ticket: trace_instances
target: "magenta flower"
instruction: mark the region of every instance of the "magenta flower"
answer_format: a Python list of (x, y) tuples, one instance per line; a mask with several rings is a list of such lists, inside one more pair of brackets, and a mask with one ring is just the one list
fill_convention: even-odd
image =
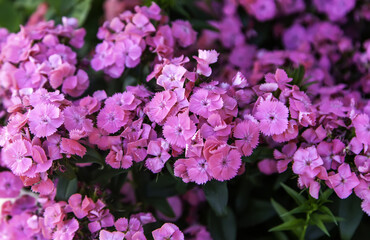
[(187, 112), (180, 114), (177, 116), (172, 116), (168, 118), (163, 128), (163, 134), (167, 141), (172, 145), (173, 145), (177, 146), (181, 148), (185, 148), (186, 146), (187, 141), (191, 139), (195, 133), (196, 131), (196, 127), (193, 121), (189, 117)]
[(29, 114), (29, 126), (32, 133), (38, 137), (47, 137), (51, 135), (56, 132), (58, 127), (62, 125), (64, 120), (63, 115), (59, 108), (53, 105), (41, 103), (31, 110)]
[(338, 173), (330, 176), (328, 176), (329, 181), (331, 186), (339, 197), (343, 199), (347, 198), (352, 193), (352, 189), (356, 187), (360, 183), (355, 173), (351, 171), (350, 166), (346, 163), (344, 163), (338, 167)]
[(71, 76), (65, 79), (63, 83), (62, 90), (62, 92), (69, 95), (73, 97), (78, 97), (88, 88), (89, 84), (89, 80), (88, 76), (86, 72), (80, 69), (79, 69), (76, 75), (75, 76)]
[(74, 218), (71, 219), (66, 221), (65, 221), (57, 226), (57, 231), (53, 233), (53, 239), (56, 240), (71, 240), (74, 238), (75, 232), (79, 229), (79, 225), (78, 221)]
[(168, 143), (162, 139), (157, 139), (157, 140), (149, 142), (148, 147), (147, 153), (150, 155), (155, 156), (152, 158), (148, 158), (145, 163), (145, 166), (154, 173), (156, 173), (160, 172), (166, 162), (171, 156), (165, 149), (169, 150), (168, 149)]
[(184, 75), (187, 71), (183, 66), (179, 66), (172, 64), (168, 64), (170, 65), (165, 65), (162, 70), (162, 74), (158, 77), (157, 82), (158, 85), (162, 86), (167, 90), (171, 90), (177, 88), (182, 88), (185, 80), (183, 77)]
[(217, 62), (218, 56), (220, 54), (215, 51), (217, 50), (198, 50), (198, 57), (194, 56), (194, 57), (197, 61), (197, 73), (205, 76), (208, 77), (211, 75), (212, 71), (212, 70), (209, 66), (209, 65), (214, 63)]
[(295, 153), (293, 157), (294, 161), (292, 168), (294, 173), (297, 174), (306, 174), (312, 178), (317, 175), (320, 171), (318, 167), (323, 165), (323, 161), (319, 155), (318, 154), (316, 149), (313, 145), (312, 147), (302, 148), (298, 149)]
[(205, 118), (207, 118), (211, 115), (213, 111), (220, 109), (223, 107), (223, 101), (220, 95), (216, 94), (213, 93), (205, 89), (199, 89), (191, 96), (189, 104), (189, 110), (194, 113), (199, 115)]
[(244, 156), (248, 156), (252, 154), (253, 149), (257, 147), (259, 139), (259, 129), (258, 124), (250, 120), (246, 120), (242, 122), (237, 124), (233, 130), (233, 136), (238, 140), (235, 140), (235, 144), (238, 149)]
[(125, 125), (127, 123), (128, 119), (127, 120), (128, 117), (123, 109), (117, 106), (111, 105), (106, 105), (99, 113), (97, 117), (97, 123), (98, 127), (103, 129), (109, 133), (114, 133), (121, 129), (121, 127)]
[(29, 141), (20, 139), (8, 145), (3, 149), (2, 154), (2, 159), (7, 166), (11, 169), (13, 173), (17, 175), (21, 175), (31, 168), (32, 164), (32, 146), (30, 142)]
[(231, 126), (224, 121), (219, 114), (215, 113), (210, 115), (207, 121), (208, 123), (203, 124), (200, 130), (203, 137), (206, 138), (213, 135), (220, 137), (225, 137), (227, 139), (230, 134), (231, 130)]
[(232, 149), (231, 151), (229, 147), (227, 148), (222, 148), (222, 151), (218, 152), (210, 157), (208, 161), (210, 169), (214, 178), (220, 181), (229, 180), (233, 178), (237, 175), (237, 172), (240, 167), (242, 162), (241, 159), (241, 154), (236, 150)]
[(44, 224), (52, 228), (57, 225), (61, 223), (62, 223), (63, 220), (65, 215), (62, 209), (60, 204), (56, 203), (52, 205), (47, 207), (45, 210), (44, 215)]
[(353, 121), (353, 126), (354, 124), (357, 139), (362, 143), (366, 145), (370, 145), (370, 125), (369, 116), (366, 114), (358, 114)]
[(95, 208), (95, 205), (92, 199), (91, 199), (86, 196), (85, 196), (83, 200), (81, 194), (76, 193), (76, 194), (71, 195), (68, 201), (69, 206), (71, 207), (73, 212), (76, 217), (80, 219), (85, 217), (86, 216), (87, 216), (89, 211)]
[[(191, 181), (192, 181), (198, 184), (203, 184), (210, 180), (211, 180), (211, 173), (208, 162), (203, 158), (201, 157), (193, 157), (195, 158), (191, 158), (184, 160), (185, 165), (187, 174), (183, 176), (181, 173), (181, 177), (186, 180), (188, 176), (190, 182)], [(176, 165), (177, 161), (176, 161), (175, 166), (176, 168)]]
[(196, 41), (197, 33), (193, 29), (189, 21), (177, 20), (172, 22), (172, 33), (174, 38), (176, 39), (180, 46), (185, 48), (189, 46), (195, 42)]
[(19, 177), (14, 175), (12, 172), (8, 171), (2, 171), (4, 172), (0, 172), (0, 198), (14, 198), (18, 196), (19, 194), (21, 189), (23, 188), (23, 184)]
[(179, 229), (177, 226), (171, 223), (165, 223), (162, 227), (153, 231), (152, 233), (154, 240), (184, 240), (184, 235)]
[(64, 118), (64, 124), (65, 128), (69, 131), (71, 131), (75, 129), (79, 130), (83, 130), (87, 132), (91, 132), (93, 127), (92, 120), (87, 118), (86, 119), (86, 114), (82, 108), (77, 106), (70, 106), (66, 108), (65, 108), (63, 112)]
[(99, 240), (123, 240), (125, 236), (125, 234), (121, 232), (116, 231), (114, 232), (109, 232), (105, 230), (101, 230), (99, 233)]
[(157, 92), (155, 96), (153, 98), (146, 106), (144, 110), (148, 116), (150, 120), (158, 123), (162, 122), (170, 111), (177, 101), (177, 97), (175, 93), (172, 91), (164, 91), (162, 92)]
[(256, 109), (255, 118), (260, 121), (260, 131), (266, 135), (270, 136), (274, 134), (280, 134), (284, 132), (288, 127), (288, 119), (289, 113), (288, 109), (282, 102), (278, 101), (274, 101), (262, 100), (258, 105)]

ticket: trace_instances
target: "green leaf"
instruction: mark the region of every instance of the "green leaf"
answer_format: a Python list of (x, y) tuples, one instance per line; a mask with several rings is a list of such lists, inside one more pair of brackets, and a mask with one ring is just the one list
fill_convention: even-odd
[(238, 220), (238, 226), (243, 227), (248, 227), (257, 225), (262, 223), (266, 221), (276, 215), (276, 213), (270, 202), (262, 200), (252, 200), (248, 206), (247, 211), (239, 214), (237, 214), (241, 216)]
[[(274, 208), (279, 215), (281, 219), (285, 222), (288, 222), (296, 219), (295, 217), (289, 214), (285, 215), (284, 214), (288, 212), (285, 208), (275, 201), (276, 200), (271, 199), (271, 203)], [(298, 237), (302, 234), (301, 233), (303, 230), (304, 222), (303, 224), (296, 228), (292, 229), (293, 233)]]
[(148, 203), (154, 207), (159, 211), (168, 217), (172, 218), (175, 217), (175, 214), (173, 210), (166, 199), (164, 198), (148, 198)]
[(59, 200), (67, 201), (71, 195), (77, 192), (78, 184), (77, 178), (70, 180), (66, 178), (60, 177), (58, 180), (56, 196), (56, 199)]
[(91, 6), (92, 0), (80, 0), (77, 4), (73, 6), (72, 11), (70, 15), (70, 17), (74, 17), (74, 18), (78, 19), (79, 26), (83, 25), (91, 8)]
[(339, 217), (343, 218), (344, 220), (339, 223), (340, 234), (342, 240), (347, 240), (352, 239), (353, 236), (362, 219), (363, 213), (360, 206), (361, 204), (361, 200), (353, 195), (352, 193), (352, 195), (346, 199), (344, 199), (340, 200), (339, 207), (339, 214), (338, 212)]
[(228, 200), (228, 194), (227, 183), (225, 182), (221, 182), (213, 180), (211, 181), (206, 183), (203, 187), (204, 193), (207, 200), (211, 207), (218, 216), (221, 216), (226, 214), (226, 208)]
[(338, 224), (337, 219), (329, 208), (323, 205), (321, 207), (320, 205), (319, 211), (321, 211), (321, 212), (326, 214), (331, 217), (333, 223), (334, 222), (337, 226)]
[(303, 219), (292, 219), (279, 225), (270, 229), (269, 228), (269, 232), (280, 231), (284, 231), (288, 230), (293, 231), (300, 227), (304, 226), (305, 222)]
[(332, 195), (333, 191), (334, 190), (329, 188), (321, 194), (320, 195), (320, 199), (327, 200), (328, 200), (331, 195)]
[(210, 210), (208, 213), (208, 217), (207, 221), (209, 230), (211, 235), (214, 240), (234, 240), (236, 239), (237, 231), (237, 226), (234, 214), (230, 208), (226, 208), (225, 212), (226, 212), (224, 216), (220, 216), (216, 215), (214, 211)]
[(21, 23), (22, 18), (21, 14), (17, 11), (12, 1), (8, 0), (0, 0), (0, 27), (4, 27), (8, 29), (10, 31), (14, 32), (19, 30), (19, 26)]
[(129, 170), (125, 169), (115, 169), (109, 166), (105, 166), (103, 170), (97, 171), (96, 174), (95, 178), (93, 179), (91, 183), (93, 184), (98, 183), (104, 185), (109, 183), (113, 177), (114, 177), (122, 173), (125, 173)]
[(281, 183), (281, 185), (288, 194), (288, 195), (292, 197), (298, 205), (303, 204), (306, 200), (306, 198), (305, 198), (301, 195), (295, 191), (294, 190), (283, 183)]
[(311, 208), (306, 204), (302, 204), (304, 205), (301, 205), (281, 215), (280, 216), (282, 217), (287, 215), (291, 215), (299, 213), (303, 213), (308, 212)]
[(315, 213), (311, 215), (311, 219), (312, 223), (316, 225), (318, 227), (328, 236), (330, 236), (330, 235), (320, 216), (319, 214), (315, 214)]

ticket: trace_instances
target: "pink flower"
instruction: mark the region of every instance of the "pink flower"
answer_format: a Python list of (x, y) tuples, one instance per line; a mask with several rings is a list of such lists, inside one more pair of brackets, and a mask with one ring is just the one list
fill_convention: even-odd
[(73, 97), (78, 97), (87, 89), (89, 85), (89, 81), (88, 76), (86, 72), (80, 69), (79, 69), (76, 75), (77, 76), (71, 76), (65, 79), (63, 83), (62, 89), (63, 93), (65, 93)]
[(9, 171), (2, 171), (4, 172), (0, 172), (0, 198), (14, 198), (18, 196), (23, 186), (23, 184), (19, 177), (14, 175), (14, 174)]
[(57, 225), (57, 230), (58, 231), (54, 232), (53, 237), (54, 240), (71, 240), (74, 238), (75, 232), (79, 229), (79, 225), (78, 221), (74, 218), (73, 219), (65, 221), (64, 222)]
[(32, 164), (32, 146), (30, 142), (29, 141), (20, 139), (6, 146), (2, 151), (2, 159), (7, 166), (11, 169), (13, 173), (17, 175), (21, 175), (31, 168)]
[(338, 139), (334, 139), (331, 143), (323, 141), (317, 146), (317, 151), (320, 155), (322, 158), (324, 162), (324, 167), (328, 170), (332, 168), (335, 169), (341, 164), (344, 162), (344, 156), (343, 151), (345, 147), (345, 144), (343, 143)]
[(256, 109), (255, 118), (260, 121), (260, 131), (266, 135), (270, 136), (274, 134), (280, 134), (284, 132), (288, 127), (288, 119), (289, 113), (288, 109), (282, 102), (278, 101), (274, 101), (262, 100), (258, 105)]
[(304, 149), (302, 148), (298, 149), (295, 153), (293, 157), (294, 161), (292, 168), (294, 173), (297, 174), (306, 174), (312, 178), (313, 177), (317, 175), (320, 171), (318, 167), (323, 165), (323, 161), (319, 155), (318, 154), (316, 149), (313, 145), (312, 147), (308, 147)]
[(157, 80), (157, 84), (164, 87), (166, 91), (167, 90), (171, 90), (175, 88), (182, 88), (185, 80), (183, 77), (184, 75), (187, 71), (183, 66), (179, 66), (172, 64), (168, 64), (170, 65), (165, 65), (163, 68), (162, 73), (158, 78)]
[(70, 156), (71, 155), (77, 155), (81, 157), (83, 157), (84, 156), (86, 152), (86, 148), (80, 144), (80, 143), (75, 140), (64, 138), (62, 138), (60, 148), (61, 146), (61, 153), (64, 153)]
[(125, 156), (123, 153), (123, 152), (122, 148), (116, 145), (113, 145), (110, 151), (105, 160), (107, 164), (108, 164), (113, 168), (118, 169), (120, 168), (127, 169), (132, 166), (132, 160), (133, 162), (132, 156), (126, 154)]
[(184, 235), (179, 229), (177, 226), (171, 223), (165, 223), (162, 227), (153, 231), (152, 233), (154, 240), (184, 240)]
[(109, 133), (114, 133), (121, 129), (121, 127), (125, 125), (127, 123), (128, 119), (127, 120), (128, 117), (122, 108), (112, 105), (106, 105), (99, 113), (97, 117), (97, 123), (98, 127), (103, 129)]
[(370, 145), (370, 127), (369, 116), (366, 114), (358, 114), (353, 121), (353, 126), (354, 124), (357, 139), (362, 143), (366, 145)]
[(189, 110), (194, 113), (199, 115), (205, 118), (207, 118), (211, 115), (213, 111), (220, 109), (223, 107), (223, 101), (220, 95), (216, 94), (213, 93), (205, 89), (199, 89), (191, 96), (189, 104)]
[(69, 206), (71, 207), (73, 212), (76, 217), (80, 219), (83, 218), (88, 215), (88, 212), (93, 209), (94, 209), (95, 205), (92, 199), (91, 199), (86, 196), (85, 196), (83, 200), (81, 194), (76, 193), (76, 194), (71, 195), (68, 201)]
[(188, 21), (178, 20), (172, 22), (172, 32), (173, 36), (178, 42), (180, 46), (185, 48), (189, 46), (195, 42), (197, 34), (193, 29), (191, 25)]
[(62, 125), (64, 120), (63, 115), (59, 108), (53, 105), (41, 103), (31, 110), (29, 114), (29, 124), (31, 132), (38, 137), (46, 137), (51, 135), (56, 132), (58, 127)]
[(114, 232), (109, 232), (105, 230), (101, 230), (99, 234), (99, 240), (123, 240), (125, 236), (125, 234), (121, 232), (116, 231)]
[(261, 172), (267, 175), (270, 175), (274, 173), (277, 173), (277, 164), (276, 160), (270, 159), (265, 159), (259, 162), (258, 163), (258, 167)]
[(174, 175), (177, 177), (181, 178), (183, 181), (183, 182), (187, 183), (191, 181), (187, 171), (186, 161), (187, 163), (188, 159), (178, 159), (174, 164)]
[(107, 99), (106, 98), (105, 104), (108, 105), (116, 105), (120, 107), (124, 110), (129, 110), (131, 111), (136, 109), (137, 107), (141, 102), (138, 98), (136, 98), (134, 94), (130, 92), (125, 92), (121, 93), (117, 93)]
[(114, 219), (113, 215), (109, 212), (109, 210), (105, 208), (105, 204), (99, 199), (95, 204), (95, 208), (89, 212), (88, 216), (87, 216), (90, 221), (91, 222), (87, 225), (91, 233), (98, 232), (101, 228), (113, 226), (114, 224)]
[(156, 157), (152, 158), (148, 158), (145, 163), (145, 166), (154, 173), (156, 173), (160, 172), (166, 162), (171, 156), (167, 151), (168, 151), (168, 143), (162, 139), (157, 139), (159, 140), (151, 141), (149, 142), (148, 147), (147, 153)]
[(207, 120), (208, 124), (207, 123), (203, 124), (200, 130), (203, 137), (206, 138), (213, 135), (220, 137), (228, 137), (230, 134), (231, 130), (231, 126), (224, 121), (219, 114), (215, 113), (211, 114)]
[(131, 142), (127, 144), (127, 152), (126, 154), (131, 156), (133, 160), (133, 161), (138, 162), (142, 161), (146, 158), (147, 154), (147, 150), (146, 149), (148, 142), (148, 140), (144, 138), (141, 138), (141, 139)]
[(286, 142), (290, 140), (295, 139), (298, 135), (298, 125), (296, 121), (292, 119), (288, 122), (288, 126), (286, 130), (283, 133), (279, 134), (272, 135), (272, 139), (277, 142)]
[(229, 147), (225, 148), (222, 148), (222, 151), (216, 153), (210, 157), (208, 161), (210, 169), (214, 178), (220, 181), (229, 180), (233, 178), (237, 175), (237, 172), (240, 167), (242, 162), (241, 159), (241, 154), (236, 150), (232, 149), (231, 151)]
[(235, 140), (235, 144), (238, 149), (244, 156), (248, 156), (252, 154), (253, 149), (257, 147), (259, 138), (259, 129), (258, 124), (250, 120), (246, 120), (242, 122), (237, 124), (233, 130), (233, 136), (238, 140)]
[(82, 108), (80, 107), (74, 106), (70, 106), (66, 108), (65, 108), (63, 112), (64, 118), (64, 124), (65, 128), (69, 131), (71, 131), (75, 129), (79, 130), (83, 130), (87, 132), (91, 132), (93, 127), (92, 120), (87, 118), (86, 119), (86, 114)]
[(56, 224), (57, 225), (63, 221), (65, 215), (62, 209), (60, 204), (56, 203), (46, 208), (44, 214), (44, 223), (45, 225), (53, 228)]
[(361, 205), (362, 210), (369, 216), (370, 216), (370, 200), (368, 199), (365, 200), (364, 199)]
[(198, 53), (198, 57), (194, 56), (194, 57), (197, 61), (197, 73), (205, 76), (208, 77), (211, 75), (212, 71), (212, 70), (209, 66), (209, 65), (214, 63), (217, 62), (218, 56), (220, 54), (215, 51), (217, 50), (200, 50), (199, 48)]
[(338, 167), (338, 173), (330, 176), (328, 176), (329, 181), (331, 186), (339, 197), (343, 199), (347, 198), (352, 193), (352, 189), (356, 187), (360, 183), (355, 173), (351, 171), (350, 166), (346, 163), (344, 163)]
[[(208, 162), (203, 158), (201, 157), (193, 157), (195, 158), (191, 158), (184, 160), (184, 162), (186, 167), (187, 175), (185, 175), (185, 179), (186, 181), (186, 176), (188, 176), (189, 180), (194, 182), (198, 184), (203, 184), (210, 180), (211, 180), (211, 173)], [(184, 177), (181, 175), (183, 179), (184, 179)]]
[(155, 96), (153, 98), (146, 106), (144, 111), (145, 111), (151, 121), (158, 123), (165, 119), (167, 115), (170, 111), (177, 101), (177, 99), (176, 94), (172, 91), (165, 91), (161, 92), (157, 92)]
[(187, 112), (183, 113), (182, 113), (177, 116), (172, 116), (168, 118), (163, 128), (163, 134), (167, 141), (172, 145), (173, 145), (177, 146), (181, 148), (185, 148), (186, 146), (186, 142), (192, 138), (196, 131), (196, 127), (193, 121), (189, 117)]

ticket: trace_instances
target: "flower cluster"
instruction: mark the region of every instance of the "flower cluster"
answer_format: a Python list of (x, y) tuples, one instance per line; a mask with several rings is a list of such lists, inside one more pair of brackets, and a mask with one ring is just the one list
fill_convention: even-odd
[(102, 70), (107, 74), (113, 78), (117, 78), (121, 76), (125, 68), (134, 68), (139, 64), (142, 56), (146, 49), (157, 54), (158, 59), (167, 58), (172, 58), (176, 47), (180, 47), (184, 48), (193, 44), (196, 40), (196, 33), (189, 22), (181, 20), (176, 20), (169, 25), (161, 14), (161, 10), (158, 5), (153, 2), (150, 7), (135, 7), (135, 13), (130, 11), (126, 11), (109, 21), (107, 21), (99, 29), (97, 37), (104, 41), (97, 45), (93, 59), (91, 61), (92, 68), (97, 71)]
[[(146, 239), (144, 227), (150, 229), (153, 239), (213, 239), (198, 215), (206, 196), (198, 185), (232, 180), (255, 164), (261, 172), (267, 175), (289, 171), (296, 177), (298, 188), (306, 189), (313, 198), (319, 199), (321, 189), (331, 188), (341, 200), (354, 194), (362, 200), (362, 210), (370, 216), (370, 103), (366, 98), (370, 91), (370, 42), (343, 30), (348, 18), (353, 21), (370, 16), (364, 7), (355, 8), (355, 1), (311, 1), (319, 16), (305, 12), (307, 1), (271, 0), (227, 0), (214, 6), (221, 10), (218, 18), (208, 23), (219, 31), (203, 30), (198, 38), (189, 21), (180, 20), (170, 21), (155, 3), (124, 12), (105, 22), (99, 29), (97, 36), (102, 42), (95, 47), (90, 63), (94, 71), (102, 70), (112, 78), (120, 78), (127, 69), (142, 65), (151, 71), (142, 85), (128, 86), (110, 95), (103, 89), (83, 95), (89, 86), (89, 75), (82, 69), (89, 60), (78, 61), (75, 49), (83, 47), (85, 30), (79, 27), (75, 19), (63, 18), (61, 26), (51, 21), (22, 27), (19, 33), (10, 33), (0, 28), (0, 117), (6, 124), (0, 128), (0, 198), (19, 198), (14, 202), (8, 201), (1, 208), (0, 235), (13, 239), (86, 239), (87, 235), (94, 239)], [(136, 196), (146, 195), (135, 189), (141, 181), (168, 174), (176, 183), (176, 193), (166, 193), (165, 204), (173, 213), (172, 217), (164, 214), (163, 209), (152, 209), (153, 205), (138, 201)], [(290, 25), (275, 24), (272, 37), (281, 43), (279, 47), (262, 49), (256, 23), (301, 12)], [(106, 181), (96, 182), (81, 178), (83, 171), (109, 172)], [(57, 187), (69, 173), (76, 182), (75, 188), (67, 186), (65, 198), (60, 198)], [(124, 213), (115, 210), (109, 194), (126, 197), (117, 201), (132, 206)], [(174, 223), (182, 217), (189, 226), (182, 232)], [(26, 195), (18, 197), (23, 187), (38, 194), (37, 198)], [(250, 16), (248, 23), (237, 14), (242, 6)], [(124, 180), (112, 189), (104, 183)], [(266, 151), (262, 158), (255, 157), (259, 150)], [(89, 150), (98, 152), (93, 162)], [(153, 202), (158, 203), (160, 198), (152, 193)], [(187, 208), (187, 214), (182, 214), (184, 204)], [(182, 183), (188, 187), (181, 190)]]

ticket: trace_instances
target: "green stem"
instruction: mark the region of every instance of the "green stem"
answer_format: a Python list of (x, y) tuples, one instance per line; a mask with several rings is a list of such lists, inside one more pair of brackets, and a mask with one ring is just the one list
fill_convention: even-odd
[(307, 230), (307, 228), (309, 224), (310, 218), (310, 213), (312, 212), (308, 212), (306, 215), (306, 219), (304, 227), (300, 237), (300, 240), (304, 240), (305, 239), (305, 235)]

